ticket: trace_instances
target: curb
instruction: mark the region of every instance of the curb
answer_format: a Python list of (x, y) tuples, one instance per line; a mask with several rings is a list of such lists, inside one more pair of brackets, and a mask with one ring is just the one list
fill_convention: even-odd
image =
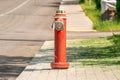
[(31, 61), (26, 67), (23, 71), (17, 78), (16, 80), (34, 80), (32, 77), (36, 76), (37, 78), (39, 75), (39, 73), (37, 73), (34, 71), (38, 69), (38, 71), (44, 69), (51, 69), (49, 62), (50, 63), (53, 61), (54, 57), (50, 57), (50, 58), (46, 56), (52, 56), (54, 54), (53, 49), (53, 45), (50, 44), (53, 44), (53, 41), (45, 41), (43, 45), (40, 49), (40, 52), (39, 49)]

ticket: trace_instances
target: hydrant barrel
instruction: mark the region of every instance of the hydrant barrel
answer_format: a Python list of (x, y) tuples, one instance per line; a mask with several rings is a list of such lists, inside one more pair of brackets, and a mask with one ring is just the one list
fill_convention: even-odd
[(67, 61), (66, 58), (66, 20), (67, 20), (65, 11), (59, 10), (57, 12), (56, 10), (55, 21), (55, 41), (54, 46), (55, 50), (54, 54), (55, 58), (54, 56), (54, 62), (51, 63), (51, 67), (54, 69), (67, 69), (69, 67), (69, 63), (67, 62), (65, 61)]

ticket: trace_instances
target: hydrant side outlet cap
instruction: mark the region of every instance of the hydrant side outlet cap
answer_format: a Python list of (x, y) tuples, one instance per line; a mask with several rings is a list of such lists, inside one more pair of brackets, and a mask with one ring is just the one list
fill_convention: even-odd
[(56, 31), (57, 29), (59, 31), (64, 29), (64, 25), (62, 21), (56, 21), (55, 24)]

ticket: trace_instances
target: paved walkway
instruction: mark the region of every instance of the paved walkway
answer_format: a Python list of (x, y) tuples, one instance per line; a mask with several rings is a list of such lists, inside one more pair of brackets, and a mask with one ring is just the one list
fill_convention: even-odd
[(42, 47), (40, 51), (38, 51), (38, 52), (34, 58), (31, 62), (21, 74), (17, 79), (18, 80), (120, 80), (120, 66), (92, 66), (94, 65), (89, 66), (85, 66), (79, 65), (81, 64), (76, 62), (74, 63), (70, 63), (70, 68), (68, 69), (62, 69), (64, 70), (58, 69), (51, 69), (50, 64), (53, 60), (54, 51), (53, 46), (53, 41), (46, 41)]
[(67, 19), (68, 22), (67, 27), (67, 31), (95, 31), (92, 29), (93, 25), (92, 21), (86, 16), (81, 7), (78, 0), (62, 0), (60, 7), (60, 9), (65, 10), (67, 14), (68, 20)]

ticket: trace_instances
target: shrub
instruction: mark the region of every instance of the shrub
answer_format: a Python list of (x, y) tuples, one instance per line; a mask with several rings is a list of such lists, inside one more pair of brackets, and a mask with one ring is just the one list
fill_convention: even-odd
[(80, 0), (80, 3), (83, 3), (89, 1), (87, 0)]
[(96, 9), (101, 9), (101, 0), (95, 0), (96, 5)]
[(120, 22), (120, 0), (117, 0), (116, 8), (117, 10), (117, 18)]

